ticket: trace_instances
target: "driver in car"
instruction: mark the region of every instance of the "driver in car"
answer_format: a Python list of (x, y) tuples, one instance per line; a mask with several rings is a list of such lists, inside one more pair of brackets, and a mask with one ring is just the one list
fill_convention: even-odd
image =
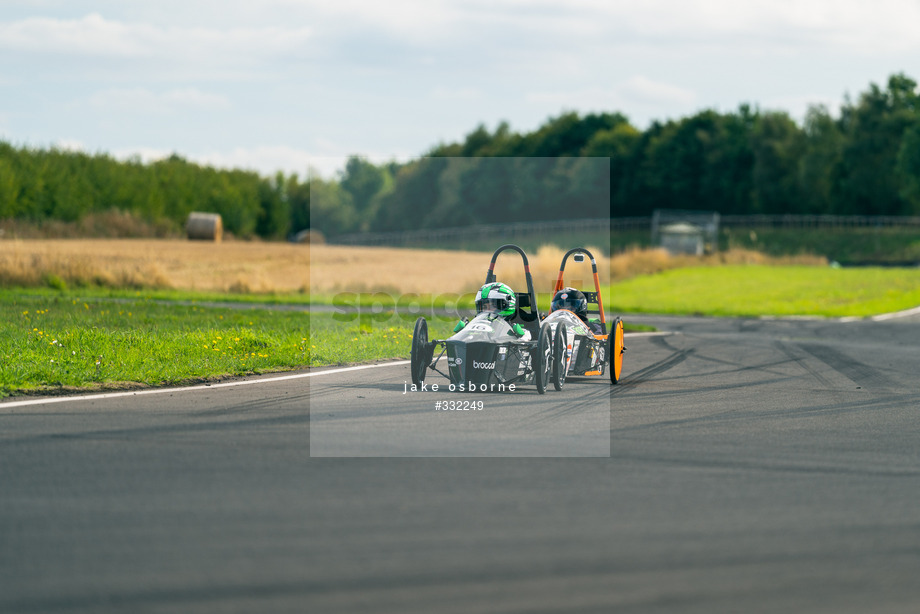
[(602, 329), (599, 320), (589, 320), (587, 310), (587, 299), (583, 292), (571, 287), (565, 287), (554, 295), (551, 305), (551, 313), (560, 309), (565, 309), (572, 312), (588, 325), (590, 329), (598, 332)]
[[(515, 316), (517, 309), (517, 301), (515, 292), (506, 284), (498, 282), (484, 284), (476, 294), (476, 306), (477, 314), (485, 312), (496, 312), (511, 324), (512, 331), (518, 337), (526, 340), (529, 336), (529, 332), (524, 329), (519, 323), (511, 323), (511, 319)], [(454, 328), (454, 333), (458, 332), (466, 326), (469, 320), (461, 319)]]

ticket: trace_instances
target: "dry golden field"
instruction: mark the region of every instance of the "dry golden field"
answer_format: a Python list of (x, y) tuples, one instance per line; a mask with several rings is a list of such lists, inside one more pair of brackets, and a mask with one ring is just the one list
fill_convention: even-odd
[[(165, 239), (8, 239), (0, 241), (0, 286), (43, 286), (63, 282), (69, 286), (96, 285), (111, 287), (168, 288), (204, 291), (262, 293), (365, 291), (436, 293), (471, 293), (484, 282), (491, 254), (470, 252), (237, 241), (212, 243)], [(563, 251), (547, 245), (529, 256), (537, 292), (549, 292), (555, 279)], [(520, 257), (507, 251), (499, 259), (496, 276), (516, 289), (525, 289)], [(569, 259), (566, 282), (591, 285), (590, 264), (575, 263)], [(608, 262), (599, 256), (600, 250), (595, 249), (602, 283), (610, 283)]]
[(36, 286), (47, 285), (49, 278), (56, 277), (70, 285), (97, 285), (113, 287), (170, 288), (209, 291), (295, 291), (308, 285), (309, 254), (307, 246), (281, 243), (230, 242), (210, 243), (163, 239), (35, 239), (35, 240), (0, 240), (0, 285)]
[[(375, 291), (429, 294), (474, 292), (484, 283), (492, 253), (389, 248), (353, 247), (321, 245), (312, 247), (311, 287), (314, 292), (345, 291)], [(537, 293), (548, 292), (552, 289), (564, 251), (552, 246), (544, 246), (528, 257)], [(516, 290), (526, 290), (522, 261), (518, 253), (507, 251), (500, 255), (496, 268), (496, 277)], [(590, 265), (576, 263), (568, 259), (566, 281), (593, 284)], [(607, 260), (599, 256), (601, 250), (593, 249), (592, 253), (599, 257), (598, 266), (602, 283), (609, 283)]]

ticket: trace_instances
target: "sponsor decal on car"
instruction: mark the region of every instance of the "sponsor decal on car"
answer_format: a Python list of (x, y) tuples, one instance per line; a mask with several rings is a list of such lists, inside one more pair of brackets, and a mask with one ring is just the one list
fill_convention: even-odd
[(495, 362), (481, 362), (474, 360), (472, 364), (474, 369), (481, 369), (479, 370), (488, 369), (494, 369), (495, 365)]

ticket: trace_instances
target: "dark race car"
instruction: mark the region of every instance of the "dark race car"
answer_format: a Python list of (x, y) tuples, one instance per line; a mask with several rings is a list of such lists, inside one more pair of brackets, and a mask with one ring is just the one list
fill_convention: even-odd
[[(528, 290), (517, 294), (513, 317), (506, 317), (495, 311), (482, 311), (452, 336), (444, 340), (429, 340), (427, 322), (424, 317), (418, 318), (413, 335), (410, 366), (413, 385), (420, 390), (430, 369), (450, 379), (452, 390), (503, 391), (513, 385), (534, 383), (540, 394), (544, 394), (550, 382), (556, 390), (561, 390), (568, 376), (598, 376), (609, 372), (611, 384), (617, 384), (620, 378), (625, 349), (622, 322), (618, 316), (608, 328), (603, 307), (595, 257), (585, 248), (574, 248), (564, 255), (554, 290), (554, 299), (573, 290), (573, 303), (566, 296), (554, 302), (552, 312), (544, 318), (539, 314), (527, 256), (519, 246), (508, 244), (500, 247), (493, 254), (486, 278), (486, 285), (496, 281), (494, 270), (498, 255), (507, 250), (517, 251), (522, 257)], [(595, 292), (582, 292), (564, 287), (564, 269), (570, 255), (575, 262), (584, 262), (585, 255), (591, 259)], [(447, 374), (439, 369), (439, 360), (446, 355)]]
[[(494, 311), (485, 311), (477, 315), (460, 330), (446, 340), (428, 340), (427, 322), (424, 317), (418, 318), (414, 331), (411, 352), (412, 383), (419, 389), (424, 383), (427, 371), (431, 369), (450, 379), (452, 388), (458, 390), (503, 391), (514, 385), (535, 383), (538, 393), (543, 394), (555, 373), (562, 369), (562, 363), (566, 359), (563, 340), (554, 338), (558, 328), (541, 322), (527, 256), (519, 246), (508, 244), (500, 247), (493, 254), (486, 278), (486, 285), (495, 282), (494, 268), (499, 254), (507, 250), (517, 251), (522, 256), (528, 291), (516, 293), (516, 306), (514, 315), (508, 319)], [(437, 364), (446, 353), (448, 373), (442, 373)]]
[[(602, 299), (595, 257), (586, 248), (575, 248), (564, 254), (555, 286), (551, 313), (543, 320), (543, 324), (563, 329), (566, 346), (565, 368), (553, 375), (554, 386), (559, 390), (568, 376), (598, 376), (608, 372), (612, 384), (617, 384), (620, 378), (625, 350), (623, 323), (618, 316), (608, 328)], [(594, 292), (578, 290), (565, 285), (564, 274), (566, 263), (571, 255), (574, 262), (584, 262), (585, 256), (590, 259), (595, 288)]]

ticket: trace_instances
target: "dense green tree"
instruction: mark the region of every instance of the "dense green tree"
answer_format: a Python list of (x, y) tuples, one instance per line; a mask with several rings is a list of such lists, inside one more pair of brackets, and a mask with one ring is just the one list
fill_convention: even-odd
[(777, 214), (799, 212), (803, 202), (798, 175), (798, 171), (804, 151), (805, 141), (802, 133), (792, 119), (784, 112), (761, 113), (755, 122), (751, 136), (753, 157), (752, 181), (753, 187), (749, 212), (758, 213)]
[(285, 193), (288, 200), (291, 214), (291, 228), (292, 232), (296, 233), (310, 228), (310, 193), (311, 181), (299, 182), (297, 174), (291, 176), (286, 180)]
[(357, 214), (352, 203), (350, 193), (344, 190), (338, 182), (315, 177), (310, 182), (311, 229), (320, 230), (326, 237), (351, 232), (356, 228)]
[(261, 237), (276, 239), (285, 239), (291, 230), (291, 213), (290, 202), (285, 192), (287, 184), (283, 173), (278, 172), (273, 179), (263, 179), (258, 184), (258, 189), (260, 210), (257, 221), (256, 232)]
[(805, 142), (798, 173), (801, 190), (801, 200), (797, 212), (815, 214), (833, 211), (832, 196), (834, 185), (835, 170), (840, 163), (844, 142), (844, 135), (841, 130), (839, 123), (832, 118), (825, 106), (811, 106), (806, 114), (803, 130)]
[(801, 128), (784, 112), (761, 112), (745, 104), (729, 114), (706, 109), (686, 118), (654, 123), (641, 131), (619, 113), (562, 113), (528, 133), (516, 133), (503, 121), (491, 131), (482, 123), (457, 143), (440, 143), (425, 156), (407, 163), (388, 162), (380, 166), (353, 155), (336, 180), (309, 179), (301, 183), (295, 175), (264, 177), (250, 171), (217, 169), (192, 163), (176, 155), (146, 165), (138, 159), (119, 161), (103, 154), (15, 147), (0, 141), (0, 218), (39, 223), (54, 219), (78, 223), (91, 214), (118, 209), (154, 224), (181, 228), (190, 212), (200, 210), (221, 213), (226, 229), (236, 235), (278, 239), (312, 226), (330, 235), (355, 232), (449, 227), (473, 224), (583, 217), (650, 215), (655, 208), (713, 210), (728, 214), (768, 213), (920, 214), (920, 97), (915, 80), (897, 73), (881, 88), (873, 84), (853, 102), (846, 100), (836, 120), (825, 107), (811, 107)]
[(608, 130), (628, 121), (624, 116), (618, 113), (591, 114), (581, 117), (576, 112), (568, 112), (550, 120), (534, 132), (524, 136), (516, 150), (508, 155), (541, 157), (574, 156), (579, 155), (597, 131)]
[(920, 123), (917, 123), (907, 131), (903, 137), (897, 160), (897, 171), (902, 185), (901, 196), (907, 203), (909, 207), (903, 212), (912, 215), (920, 215)]
[(878, 214), (895, 215), (904, 213), (908, 208), (902, 196), (900, 178), (896, 169), (903, 136), (917, 123), (920, 109), (916, 82), (902, 74), (891, 76), (884, 91), (875, 84), (859, 98), (859, 102), (844, 109), (841, 120), (846, 139), (840, 162), (835, 169), (835, 182), (833, 194), (834, 213), (873, 215)]
[(19, 195), (20, 189), (19, 180), (11, 163), (0, 155), (0, 219), (9, 218), (7, 219), (19, 217)]
[(368, 231), (373, 220), (375, 199), (381, 192), (388, 181), (388, 172), (385, 167), (379, 167), (358, 156), (350, 156), (340, 179), (341, 188), (349, 193), (358, 219), (358, 230)]
[[(430, 218), (432, 211), (436, 210), (441, 196), (440, 176), (449, 163), (450, 158), (438, 157), (427, 157), (406, 164), (397, 173), (392, 191), (381, 197), (372, 228), (377, 231), (397, 230), (426, 227), (425, 219)], [(455, 219), (450, 225), (459, 225)]]
[(641, 140), (641, 132), (625, 120), (611, 128), (596, 132), (581, 151), (583, 156), (609, 158), (608, 167), (610, 212), (610, 216), (626, 216), (635, 215), (634, 210), (635, 204), (630, 197), (631, 188), (635, 174), (635, 165), (637, 158), (637, 149)]

